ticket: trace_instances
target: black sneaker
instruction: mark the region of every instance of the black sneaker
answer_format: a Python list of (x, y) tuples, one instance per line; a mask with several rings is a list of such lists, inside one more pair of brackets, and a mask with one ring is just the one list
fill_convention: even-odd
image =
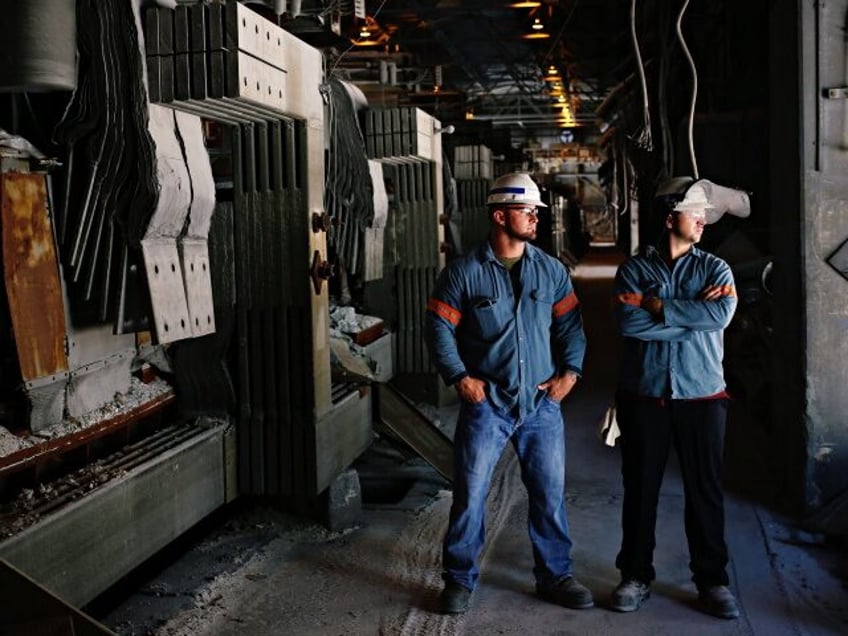
[(472, 591), (458, 583), (454, 581), (447, 581), (440, 597), (440, 611), (444, 614), (460, 614), (466, 612), (469, 608), (471, 604)]
[(649, 585), (634, 579), (628, 579), (621, 582), (614, 590), (611, 597), (611, 609), (621, 612), (631, 612), (637, 610), (650, 596), (650, 589)]
[(734, 619), (739, 617), (740, 613), (736, 599), (727, 586), (717, 585), (718, 586), (703, 587), (698, 589), (698, 599), (701, 609), (706, 613), (720, 618), (729, 619)]
[(544, 600), (556, 604), (572, 609), (585, 609), (593, 607), (594, 603), (591, 591), (576, 580), (573, 576), (569, 576), (550, 588), (541, 588), (537, 586), (537, 595)]

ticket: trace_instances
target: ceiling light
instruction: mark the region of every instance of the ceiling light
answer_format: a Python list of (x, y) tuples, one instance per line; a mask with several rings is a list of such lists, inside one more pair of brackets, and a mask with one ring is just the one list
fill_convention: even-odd
[(529, 40), (542, 39), (546, 39), (550, 37), (550, 34), (544, 31), (532, 31), (534, 32), (520, 35), (521, 39)]
[(510, 3), (507, 7), (514, 8), (536, 8), (541, 6), (541, 1), (532, 1), (526, 0), (528, 1), (519, 1)]
[(544, 29), (544, 26), (541, 21), (540, 18), (536, 17), (533, 22), (531, 28), (538, 31)]
[(365, 47), (381, 45), (388, 45), (392, 33), (390, 28), (383, 28), (372, 16), (366, 16), (365, 21), (359, 25), (358, 30), (353, 32), (357, 35), (351, 38), (351, 42), (354, 46), (361, 47)]

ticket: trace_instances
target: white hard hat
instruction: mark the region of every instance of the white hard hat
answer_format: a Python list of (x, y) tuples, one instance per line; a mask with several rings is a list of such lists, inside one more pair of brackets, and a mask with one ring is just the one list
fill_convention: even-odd
[(707, 224), (716, 223), (726, 212), (742, 218), (750, 216), (750, 202), (748, 193), (742, 190), (718, 185), (706, 179), (700, 179), (696, 180), (691, 177), (675, 177), (666, 180), (659, 185), (655, 194), (655, 198), (665, 205), (668, 210), (683, 212), (688, 211), (704, 211)]
[(541, 201), (539, 188), (527, 173), (510, 173), (500, 177), (494, 181), (487, 197), (487, 204), (526, 204), (541, 207), (549, 207)]

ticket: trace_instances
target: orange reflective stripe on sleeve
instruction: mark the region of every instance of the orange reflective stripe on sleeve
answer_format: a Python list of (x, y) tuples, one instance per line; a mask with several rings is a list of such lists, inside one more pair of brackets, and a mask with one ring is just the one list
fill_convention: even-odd
[(621, 293), (616, 296), (616, 299), (619, 303), (624, 304), (632, 305), (640, 308), (643, 295), (638, 293)]
[(579, 303), (576, 294), (573, 292), (555, 304), (552, 311), (554, 319), (562, 316), (574, 309)]
[(427, 306), (428, 310), (443, 318), (456, 327), (459, 323), (462, 315), (459, 311), (448, 305), (434, 298), (429, 298)]

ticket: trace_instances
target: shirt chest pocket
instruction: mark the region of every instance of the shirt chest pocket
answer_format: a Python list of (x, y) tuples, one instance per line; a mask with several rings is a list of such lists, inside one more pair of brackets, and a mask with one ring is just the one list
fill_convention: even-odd
[(497, 298), (485, 297), (477, 297), (472, 301), (469, 313), (472, 333), (484, 341), (494, 341), (501, 335), (508, 326), (512, 318), (511, 300), (504, 297)]
[(545, 327), (550, 325), (552, 316), (554, 298), (550, 293), (544, 290), (532, 290), (529, 295), (529, 301), (526, 305), (525, 310), (528, 313), (527, 318), (535, 325), (539, 327)]

